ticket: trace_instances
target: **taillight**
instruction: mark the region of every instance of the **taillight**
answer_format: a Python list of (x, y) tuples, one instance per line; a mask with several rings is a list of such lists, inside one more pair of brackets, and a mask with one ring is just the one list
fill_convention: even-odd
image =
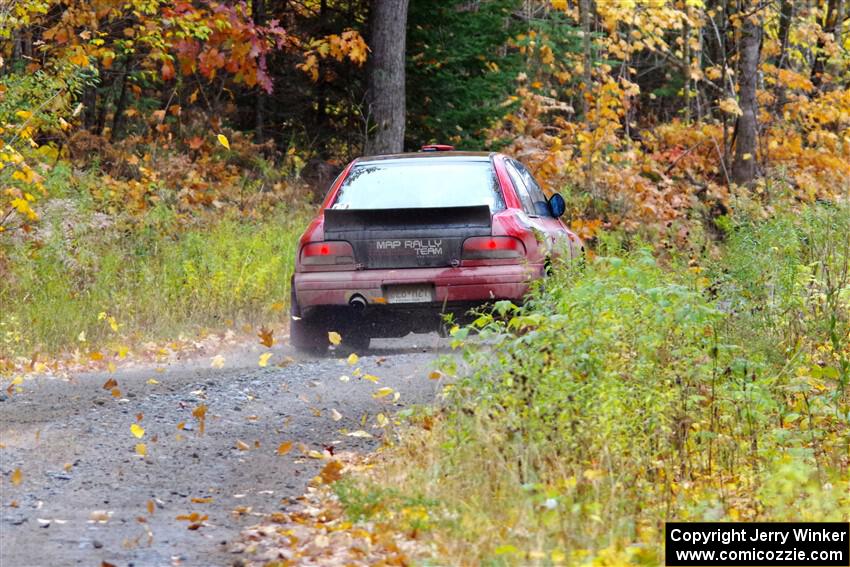
[(306, 266), (329, 265), (337, 265), (354, 264), (354, 254), (353, 249), (350, 243), (343, 241), (325, 241), (321, 242), (315, 242), (306, 244), (302, 249), (301, 254), (301, 263)]
[(469, 260), (484, 259), (509, 259), (524, 257), (526, 252), (524, 244), (517, 238), (506, 236), (495, 236), (491, 237), (474, 237), (468, 238), (464, 241), (462, 257)]

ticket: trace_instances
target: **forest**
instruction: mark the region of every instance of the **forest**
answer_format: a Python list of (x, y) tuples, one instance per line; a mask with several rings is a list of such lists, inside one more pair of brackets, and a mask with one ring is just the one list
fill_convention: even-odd
[[(453, 327), (451, 343), (463, 360), (449, 357), (430, 375), (441, 391), (438, 404), (406, 409), (376, 426), (383, 450), (324, 483), (337, 521), (369, 522), (397, 539), (372, 538), (388, 564), (432, 560), (439, 564), (662, 564), (664, 520), (848, 521), (850, 493), (850, 1), (837, 0), (0, 0), (0, 382), (13, 399), (31, 373), (102, 369), (171, 352), (209, 349), (209, 336), (286, 336), (290, 274), (298, 236), (338, 172), (355, 156), (412, 151), (431, 143), (507, 153), (528, 166), (547, 192), (565, 196), (567, 222), (587, 246), (585, 263), (561, 265), (522, 307), (498, 303), (469, 326)], [(322, 534), (343, 528), (316, 523)]]

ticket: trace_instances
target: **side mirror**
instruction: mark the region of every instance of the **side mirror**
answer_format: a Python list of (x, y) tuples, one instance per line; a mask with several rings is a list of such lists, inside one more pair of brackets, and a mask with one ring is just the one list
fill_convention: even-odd
[(556, 218), (561, 217), (565, 212), (566, 208), (566, 204), (564, 198), (560, 194), (556, 193), (549, 199), (548, 203), (551, 214)]

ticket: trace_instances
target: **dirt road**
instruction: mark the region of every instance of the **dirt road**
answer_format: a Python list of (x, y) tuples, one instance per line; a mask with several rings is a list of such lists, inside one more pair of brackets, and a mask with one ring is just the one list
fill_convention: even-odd
[[(378, 384), (355, 377), (343, 353), (319, 359), (301, 358), (283, 368), (274, 365), (290, 352), (288, 347), (275, 348), (268, 368), (257, 367), (257, 351), (230, 357), (224, 369), (209, 368), (210, 361), (177, 365), (160, 372), (149, 369), (78, 375), (70, 381), (41, 377), (23, 382), (24, 391), (0, 401), (0, 563), (1, 567), (83, 565), (97, 567), (104, 561), (117, 566), (232, 565), (234, 560), (226, 545), (245, 526), (258, 522), (258, 514), (276, 512), (304, 491), (306, 485), (323, 463), (302, 454), (301, 442), (311, 450), (370, 450), (377, 440), (346, 435), (345, 431), (370, 430), (375, 414), (433, 400), (436, 384), (427, 377), (436, 357), (448, 351), (436, 336), (418, 336), (400, 341), (375, 341), (377, 348), (360, 359), (356, 366), (381, 379)], [(190, 520), (177, 520), (194, 512), (209, 517), (199, 529), (189, 530)], [(191, 412), (201, 404), (207, 407), (204, 435)], [(402, 394), (396, 403), (391, 395), (375, 400), (373, 392), (387, 386)], [(117, 380), (120, 399), (102, 387), (109, 378)], [(292, 441), (295, 447), (284, 456), (277, 455), (279, 444)], [(131, 432), (132, 423), (145, 430), (140, 439)], [(145, 443), (147, 456), (137, 455), (136, 444)], [(16, 469), (21, 471), (20, 485), (10, 482)]]

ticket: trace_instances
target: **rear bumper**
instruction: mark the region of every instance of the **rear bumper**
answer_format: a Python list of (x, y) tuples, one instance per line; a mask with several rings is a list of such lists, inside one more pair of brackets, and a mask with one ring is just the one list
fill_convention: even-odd
[[(434, 284), (434, 306), (458, 303), (482, 303), (504, 299), (520, 301), (527, 291), (530, 282), (540, 277), (543, 272), (543, 265), (499, 265), (499, 266), (387, 269), (335, 272), (299, 272), (294, 275), (293, 286), (299, 310), (303, 312), (319, 306), (347, 306), (353, 297), (360, 296), (369, 304), (381, 305), (392, 309), (385, 296), (386, 286), (402, 284)], [(396, 304), (401, 309), (408, 309), (414, 306), (424, 307), (429, 304)]]

